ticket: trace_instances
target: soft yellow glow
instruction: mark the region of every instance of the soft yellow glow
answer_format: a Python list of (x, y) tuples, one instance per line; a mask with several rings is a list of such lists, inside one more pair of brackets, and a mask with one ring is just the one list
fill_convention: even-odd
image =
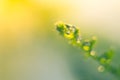
[(94, 36), (91, 38), (96, 41), (98, 39), (96, 38), (98, 37)]

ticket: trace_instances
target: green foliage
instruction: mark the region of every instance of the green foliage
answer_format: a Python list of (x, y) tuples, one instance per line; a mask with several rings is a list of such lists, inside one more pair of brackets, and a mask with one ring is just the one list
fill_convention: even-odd
[(85, 56), (86, 55), (96, 61), (97, 61), (100, 66), (98, 67), (98, 71), (101, 72), (107, 71), (111, 73), (117, 77), (119, 78), (120, 74), (120, 69), (112, 66), (111, 63), (113, 56), (114, 53), (112, 49), (108, 50), (99, 56), (96, 54), (98, 52), (94, 51), (94, 46), (96, 42), (97, 38), (94, 36), (90, 39), (82, 39), (80, 31), (78, 28), (72, 25), (61, 22), (58, 22), (54, 25), (56, 25), (56, 29), (60, 34), (61, 35), (66, 39), (67, 39), (70, 44), (77, 47), (81, 49), (85, 52)]

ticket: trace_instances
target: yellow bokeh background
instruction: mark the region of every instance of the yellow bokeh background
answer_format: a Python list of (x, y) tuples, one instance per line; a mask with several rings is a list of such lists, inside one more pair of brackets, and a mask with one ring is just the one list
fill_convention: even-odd
[[(119, 24), (120, 18), (120, 11), (119, 9), (120, 5), (120, 1), (116, 0), (61, 0), (0, 0), (0, 80), (98, 80), (100, 77), (100, 80), (105, 80), (108, 78), (105, 76), (103, 76), (95, 70), (94, 66), (96, 66), (99, 64), (93, 64), (94, 62), (90, 60), (86, 61), (81, 61), (83, 60), (83, 56), (79, 58), (78, 59), (79, 52), (74, 48), (69, 45), (62, 39), (58, 36), (56, 30), (55, 32), (55, 27), (54, 23), (59, 20), (68, 23), (77, 25), (74, 25), (80, 27), (81, 33), (82, 35), (82, 33), (86, 36), (90, 36), (95, 34), (103, 40), (103, 44), (99, 43), (103, 46), (102, 48), (106, 49), (106, 47), (109, 47), (108, 43), (113, 44), (113, 43), (117, 44), (117, 46), (120, 44), (119, 39), (120, 41), (119, 34), (120, 34), (119, 30), (120, 22)], [(106, 74), (110, 78), (114, 79), (114, 77), (110, 75)], [(81, 74), (77, 77), (76, 78), (76, 74)], [(77, 73), (72, 72), (72, 68), (74, 72), (75, 70), (76, 72)], [(117, 59), (116, 63), (119, 62)], [(108, 40), (110, 41), (106, 41), (106, 39)], [(72, 64), (71, 66), (68, 64)], [(80, 65), (77, 64), (79, 63)]]

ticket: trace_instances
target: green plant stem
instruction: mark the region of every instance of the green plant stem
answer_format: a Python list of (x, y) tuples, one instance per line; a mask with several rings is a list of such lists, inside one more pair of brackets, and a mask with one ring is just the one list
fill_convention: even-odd
[(111, 73), (117, 77), (120, 78), (120, 73), (118, 69), (118, 68), (112, 66), (111, 64), (112, 58), (114, 53), (112, 49), (111, 51), (111, 49), (105, 52), (100, 56), (97, 56), (96, 51), (94, 51), (94, 46), (96, 42), (97, 38), (96, 40), (96, 37), (93, 36), (91, 39), (82, 39), (80, 32), (80, 30), (76, 27), (72, 25), (63, 23), (64, 22), (58, 22), (56, 25), (56, 29), (60, 34), (61, 35), (66, 39), (67, 39), (67, 40), (70, 44), (79, 48), (82, 49), (83, 52), (84, 50), (85, 54), (86, 55), (91, 58), (95, 61), (97, 61), (100, 66), (98, 67), (98, 71), (103, 72), (103, 71), (107, 71), (107, 72)]

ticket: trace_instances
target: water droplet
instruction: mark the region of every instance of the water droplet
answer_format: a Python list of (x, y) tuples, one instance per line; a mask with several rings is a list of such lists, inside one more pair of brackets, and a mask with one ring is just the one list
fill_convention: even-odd
[(95, 51), (91, 51), (90, 54), (91, 56), (95, 56), (96, 52), (95, 54)]
[(98, 68), (99, 73), (100, 72), (103, 72), (105, 69), (101, 64)]

